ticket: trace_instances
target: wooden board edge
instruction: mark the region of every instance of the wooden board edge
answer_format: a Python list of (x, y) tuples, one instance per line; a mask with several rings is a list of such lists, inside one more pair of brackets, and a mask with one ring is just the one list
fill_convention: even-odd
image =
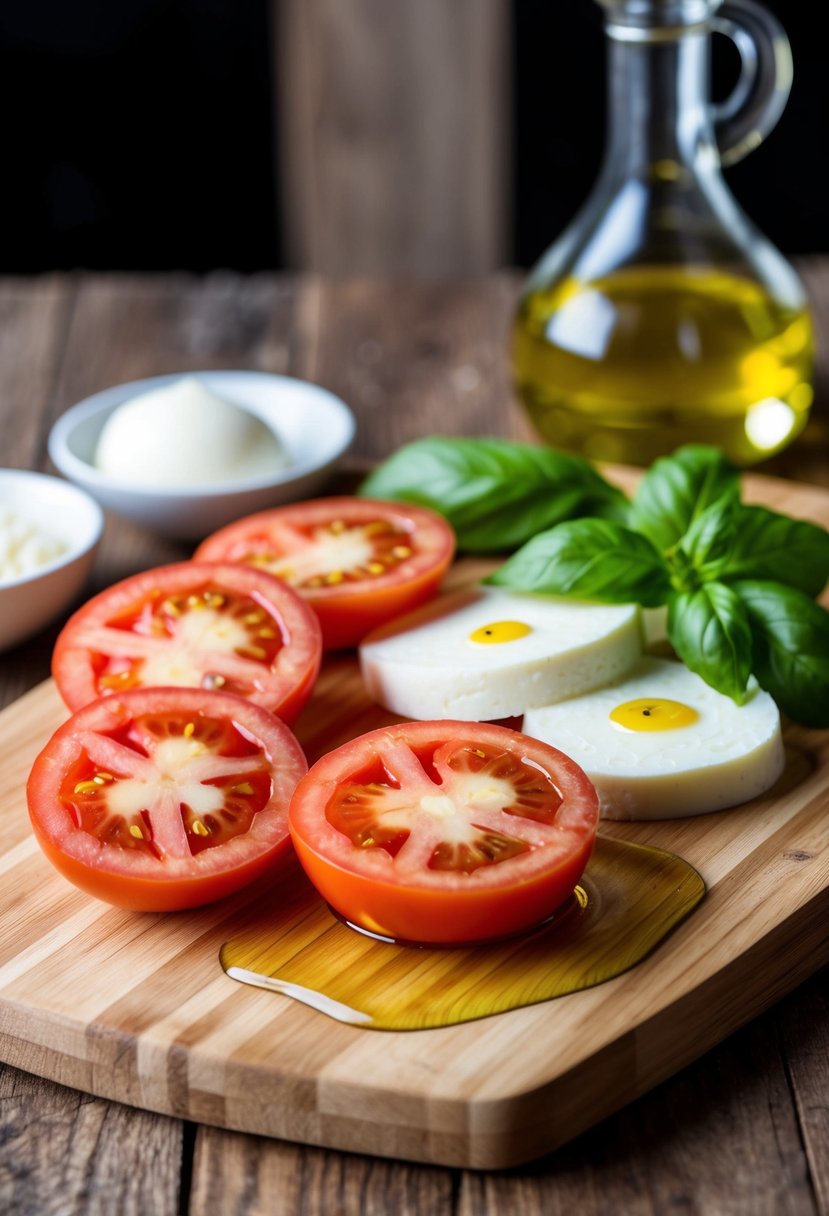
[[(757, 944), (705, 982), (607, 1044), (602, 1050), (543, 1086), (479, 1102), (473, 1098), (426, 1098), (426, 1129), (417, 1123), (424, 1113), (424, 1095), (396, 1095), (391, 1104), (367, 1089), (338, 1082), (337, 1110), (326, 1109), (317, 1084), (309, 1083), (301, 1120), (294, 1103), (281, 1100), (289, 1089), (294, 1099), (298, 1078), (270, 1071), (265, 1078), (248, 1064), (227, 1062), (236, 1093), (258, 1094), (259, 1100), (242, 1119), (236, 1104), (190, 1085), (186, 1058), (167, 1100), (159, 1100), (159, 1088), (148, 1101), (135, 1067), (136, 1056), (134, 1036), (107, 1031), (100, 1041), (94, 1033), (86, 1037), (87, 1056), (71, 1055), (24, 1038), (25, 1027), (0, 1026), (0, 1058), (4, 1063), (99, 1098), (229, 1130), (315, 1146), (439, 1166), (487, 1171), (520, 1167), (551, 1153), (673, 1076), (785, 996), (829, 960), (829, 939), (821, 928), (829, 909), (829, 888), (796, 910)], [(766, 982), (768, 960), (786, 958), (786, 967), (771, 984)], [(194, 1073), (200, 1072), (199, 1050), (190, 1048)]]

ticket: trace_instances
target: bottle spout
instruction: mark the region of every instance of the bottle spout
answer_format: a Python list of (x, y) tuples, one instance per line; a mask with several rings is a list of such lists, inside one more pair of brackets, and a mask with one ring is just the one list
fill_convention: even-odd
[(754, 0), (597, 0), (605, 12), (605, 31), (613, 41), (654, 45), (671, 42), (692, 34), (719, 33), (728, 37), (734, 44), (741, 58), (741, 72), (735, 88), (724, 102), (709, 106), (721, 163), (727, 166), (737, 162), (759, 145), (777, 123), (788, 100), (793, 77), (791, 48), (784, 30), (775, 16)]

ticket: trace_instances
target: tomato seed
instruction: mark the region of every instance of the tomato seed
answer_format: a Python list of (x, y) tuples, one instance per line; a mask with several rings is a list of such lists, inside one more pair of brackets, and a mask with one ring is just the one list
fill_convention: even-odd
[(105, 688), (112, 687), (116, 687), (120, 685), (129, 678), (131, 672), (123, 671), (118, 673), (101, 676), (99, 680), (100, 686)]
[(244, 657), (249, 657), (258, 660), (264, 660), (268, 654), (263, 647), (253, 644), (236, 647), (238, 654)]
[(77, 794), (87, 794), (97, 792), (99, 788), (99, 784), (93, 779), (79, 782), (75, 785), (73, 793)]

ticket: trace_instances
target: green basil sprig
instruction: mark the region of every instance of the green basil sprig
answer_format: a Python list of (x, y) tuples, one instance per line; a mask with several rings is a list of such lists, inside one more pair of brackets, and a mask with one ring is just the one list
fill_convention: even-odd
[(629, 505), (622, 491), (609, 483), (585, 460), (544, 447), (492, 439), (472, 439), (436, 436), (408, 443), (377, 468), (360, 486), (362, 496), (405, 501), (429, 507), (444, 516), (455, 529), (459, 549), (469, 552), (501, 552), (513, 550), (536, 535), (562, 521), (585, 515), (622, 520)]
[(750, 673), (792, 719), (810, 726), (829, 727), (829, 613), (814, 601), (829, 578), (829, 533), (816, 525), (741, 502), (739, 473), (717, 449), (693, 444), (655, 462), (643, 477), (631, 504), (584, 460), (546, 448), (491, 439), (462, 439), (438, 436), (407, 444), (373, 473), (360, 489), (364, 495), (416, 502), (442, 513), (455, 528), (460, 549), (472, 552), (518, 551), (486, 582), (523, 591), (615, 603), (636, 602), (646, 607), (668, 606), (668, 637), (681, 660), (713, 687), (740, 703), (745, 701)]
[(680, 659), (709, 684), (741, 705), (745, 701), (751, 673), (793, 720), (809, 726), (829, 726), (829, 613), (809, 597), (818, 595), (829, 578), (829, 533), (816, 525), (739, 502), (739, 477), (717, 450), (691, 446), (657, 462), (641, 481), (625, 527), (608, 521), (584, 519), (561, 524), (540, 535), (514, 554), (487, 582), (518, 590), (618, 603), (632, 600), (646, 607), (668, 606), (668, 637)]

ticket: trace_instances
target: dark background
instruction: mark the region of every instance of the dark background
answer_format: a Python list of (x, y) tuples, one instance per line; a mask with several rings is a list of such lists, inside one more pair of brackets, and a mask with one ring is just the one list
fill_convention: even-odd
[[(603, 141), (605, 94), (602, 13), (590, 0), (514, 0), (515, 90), (515, 193), (514, 256), (519, 265), (530, 265), (587, 196), (599, 165)], [(829, 223), (827, 219), (827, 159), (829, 155), (829, 71), (825, 40), (819, 32), (816, 15), (825, 9), (807, 0), (761, 0), (782, 22), (791, 43), (794, 62), (794, 83), (786, 111), (768, 139), (742, 162), (725, 172), (730, 187), (759, 228), (785, 253), (811, 253), (829, 250)], [(713, 38), (713, 90), (716, 100), (726, 96), (738, 73), (738, 57), (727, 38)]]
[[(266, 0), (28, 0), (13, 4), (0, 4), (0, 85), (5, 175), (0, 201), (0, 272), (27, 273), (53, 269), (272, 269), (286, 263), (280, 229), (273, 103), (271, 10)], [(514, 83), (514, 157), (512, 261), (528, 266), (575, 212), (595, 177), (602, 149), (604, 118), (604, 50), (600, 11), (590, 0), (515, 0), (513, 7)], [(773, 0), (769, 5), (783, 21), (794, 47), (795, 83), (787, 112), (767, 143), (727, 175), (733, 191), (762, 230), (789, 254), (829, 250), (829, 226), (826, 222), (824, 116), (829, 110), (829, 69), (809, 4)], [(723, 95), (735, 71), (735, 57), (718, 38), (714, 88)]]

